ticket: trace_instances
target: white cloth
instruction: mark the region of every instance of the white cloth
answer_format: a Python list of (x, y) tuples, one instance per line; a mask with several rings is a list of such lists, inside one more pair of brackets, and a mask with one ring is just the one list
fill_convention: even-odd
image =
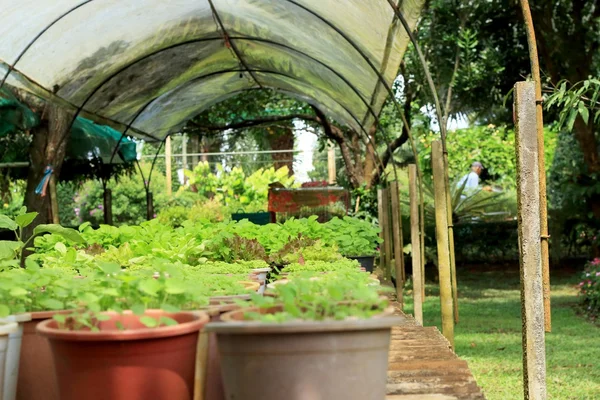
[(464, 183), (464, 190), (467, 191), (472, 191), (478, 189), (479, 183), (479, 175), (472, 171), (471, 172), (463, 177), (460, 181), (458, 186), (459, 188), (463, 186)]

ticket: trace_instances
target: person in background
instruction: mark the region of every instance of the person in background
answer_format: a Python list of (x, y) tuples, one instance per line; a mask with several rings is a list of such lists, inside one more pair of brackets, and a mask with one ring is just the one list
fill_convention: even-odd
[(463, 187), (463, 191), (471, 192), (476, 191), (479, 187), (479, 181), (480, 181), (479, 177), (483, 169), (483, 165), (480, 162), (476, 161), (471, 164), (471, 171), (466, 175), (459, 181), (458, 187)]

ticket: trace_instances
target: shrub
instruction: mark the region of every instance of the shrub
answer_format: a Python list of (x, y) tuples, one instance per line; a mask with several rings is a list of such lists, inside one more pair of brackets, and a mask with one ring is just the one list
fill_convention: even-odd
[(582, 279), (579, 284), (580, 294), (582, 298), (582, 302), (584, 309), (584, 313), (589, 317), (594, 320), (600, 315), (600, 258), (595, 258), (595, 259), (587, 263), (584, 271), (582, 274)]

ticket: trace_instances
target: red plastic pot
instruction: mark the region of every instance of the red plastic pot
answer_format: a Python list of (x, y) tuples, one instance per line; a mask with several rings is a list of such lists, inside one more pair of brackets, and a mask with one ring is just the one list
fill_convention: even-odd
[[(60, 400), (148, 400), (189, 400), (193, 398), (195, 360), (199, 332), (210, 318), (204, 312), (168, 314), (160, 310), (148, 310), (144, 315), (156, 318), (166, 316), (176, 320), (178, 325), (153, 328), (148, 328), (139, 321), (140, 317), (128, 311), (121, 314), (108, 312), (110, 319), (99, 323), (100, 332), (93, 332), (88, 330), (72, 331), (58, 329), (57, 322), (53, 320), (44, 321), (38, 325), (37, 330), (40, 335), (49, 339), (57, 376)], [(117, 321), (124, 326), (125, 330), (117, 328)]]

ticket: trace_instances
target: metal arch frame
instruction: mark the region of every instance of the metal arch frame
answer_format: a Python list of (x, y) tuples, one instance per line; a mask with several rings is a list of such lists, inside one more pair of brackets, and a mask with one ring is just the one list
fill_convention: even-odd
[(251, 76), (257, 85), (261, 88), (264, 88), (260, 82), (256, 77), (242, 57), (235, 43), (231, 39), (226, 28), (225, 27), (216, 8), (213, 3), (213, 0), (208, 0), (209, 5), (213, 16), (216, 20), (218, 25), (224, 36), (224, 40), (230, 45), (233, 52), (239, 61)]
[[(217, 75), (234, 72), (250, 72), (242, 69), (233, 69), (229, 70), (224, 70), (203, 75), (190, 80), (166, 93), (171, 93), (175, 91), (182, 90), (193, 82)], [(363, 137), (363, 144), (372, 143), (369, 134), (361, 124), (357, 117), (344, 106), (333, 99), (331, 99), (334, 103), (338, 105), (352, 117), (365, 135), (366, 141)], [(121, 141), (140, 115), (153, 103), (161, 96), (149, 100), (136, 114), (136, 115), (128, 125), (117, 144), (117, 148)], [(306, 83), (294, 77), (278, 71), (273, 71), (258, 69), (252, 69), (251, 71), (259, 73), (264, 73), (278, 75), (306, 84)], [(376, 160), (383, 169), (384, 167), (383, 163), (378, 153), (376, 153)], [(376, 119), (378, 120), (377, 116), (374, 112), (371, 107), (368, 107), (371, 111)], [(275, 88), (277, 90), (286, 91), (285, 89)], [(116, 150), (116, 148), (113, 152), (113, 157)]]
[[(380, 72), (361, 48), (341, 30), (329, 21), (312, 10), (299, 4), (293, 0), (285, 0), (288, 2), (306, 11), (326, 24), (344, 38), (365, 60), (377, 75), (380, 81), (386, 88), (396, 104), (397, 108), (399, 108), (396, 100), (391, 89)], [(93, 1), (94, 0), (88, 0), (68, 10), (53, 21), (36, 36), (21, 53), (19, 57), (19, 60), (40, 37), (49, 29), (63, 18), (79, 8)], [(9, 70), (6, 75), (0, 86), (1, 88), (7, 78), (15, 67), (18, 60), (9, 66)], [(401, 16), (401, 12), (391, 3), (397, 16)], [(390, 142), (388, 137), (384, 133), (384, 137), (389, 147)], [(410, 29), (405, 27), (406, 31), (411, 35)], [(402, 15), (401, 21), (406, 22)], [(76, 115), (81, 111), (79, 109)]]

